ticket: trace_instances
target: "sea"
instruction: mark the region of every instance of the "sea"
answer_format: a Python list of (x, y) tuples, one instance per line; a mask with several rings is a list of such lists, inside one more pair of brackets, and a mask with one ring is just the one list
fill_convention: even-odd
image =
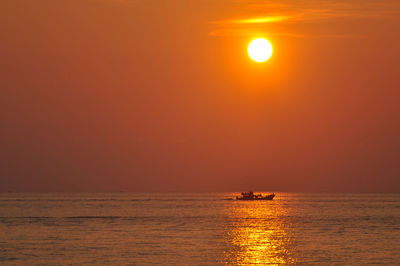
[(7, 265), (147, 265), (151, 264), (170, 265), (247, 265), (258, 264), (351, 265), (377, 264), (400, 265), (400, 194), (326, 194), (280, 193), (271, 201), (239, 201), (233, 200), (239, 193), (147, 193), (83, 194), (77, 193), (37, 194), (3, 193), (0, 197), (0, 265)]

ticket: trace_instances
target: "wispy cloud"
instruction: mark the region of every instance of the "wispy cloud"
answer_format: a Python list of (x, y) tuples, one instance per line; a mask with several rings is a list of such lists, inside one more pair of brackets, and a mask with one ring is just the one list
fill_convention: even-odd
[(236, 19), (221, 21), (215, 21), (211, 23), (218, 24), (258, 24), (262, 23), (263, 24), (268, 23), (281, 22), (287, 20), (291, 18), (290, 16), (285, 16), (282, 15), (278, 16), (271, 16), (261, 17), (242, 19)]
[(322, 0), (311, 0), (306, 2), (302, 1), (294, 0), (268, 1), (264, 0), (235, 0), (243, 14), (237, 14), (236, 18), (216, 20), (211, 22), (215, 27), (209, 34), (213, 36), (241, 36), (258, 34), (262, 33), (270, 35), (293, 37), (341, 38), (361, 37), (364, 35), (351, 35), (338, 33), (309, 35), (311, 34), (294, 33), (289, 28), (294, 25), (305, 24), (314, 24), (323, 22), (347, 19), (359, 19), (363, 18), (372, 19), (386, 18), (393, 17), (400, 15), (400, 3), (394, 0), (366, 0), (362, 3), (349, 0), (328, 1)]

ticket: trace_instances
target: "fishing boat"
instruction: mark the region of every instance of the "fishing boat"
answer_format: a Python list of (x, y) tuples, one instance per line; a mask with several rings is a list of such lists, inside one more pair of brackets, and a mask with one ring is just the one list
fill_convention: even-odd
[(275, 195), (274, 193), (269, 195), (263, 196), (261, 195), (263, 194), (255, 194), (251, 191), (249, 192), (242, 192), (240, 197), (238, 196), (237, 195), (236, 200), (274, 200), (272, 199), (276, 196)]

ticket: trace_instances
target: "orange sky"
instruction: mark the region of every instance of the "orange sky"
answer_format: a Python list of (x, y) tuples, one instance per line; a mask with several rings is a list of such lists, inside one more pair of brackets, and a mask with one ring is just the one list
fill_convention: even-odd
[[(400, 79), (400, 3), (396, 0), (302, 1), (216, 0), (4, 0), (0, 5), (0, 191), (238, 191), (251, 189), (263, 191), (400, 192)], [(261, 64), (251, 61), (247, 54), (247, 44), (256, 37), (268, 38), (275, 49), (270, 61)]]

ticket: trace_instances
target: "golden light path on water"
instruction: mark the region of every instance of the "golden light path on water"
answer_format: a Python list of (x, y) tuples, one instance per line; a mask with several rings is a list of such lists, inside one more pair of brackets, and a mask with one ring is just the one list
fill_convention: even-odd
[(289, 215), (290, 210), (282, 206), (278, 199), (273, 201), (260, 201), (236, 202), (227, 211), (230, 216), (231, 222), (226, 232), (226, 240), (230, 248), (224, 255), (224, 260), (226, 264), (242, 265), (255, 264), (289, 264), (296, 263), (296, 255), (294, 254), (294, 239), (288, 221), (285, 217)]

